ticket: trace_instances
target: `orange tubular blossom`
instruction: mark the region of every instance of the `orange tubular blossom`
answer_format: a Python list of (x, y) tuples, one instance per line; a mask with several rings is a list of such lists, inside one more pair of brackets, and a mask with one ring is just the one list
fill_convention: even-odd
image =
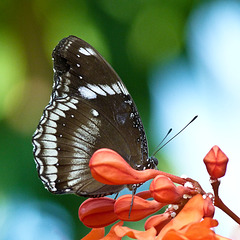
[(115, 200), (110, 198), (104, 197), (100, 197), (102, 198), (90, 198), (84, 201), (79, 208), (79, 217), (85, 226), (92, 228), (98, 228), (107, 226), (118, 220), (118, 219), (114, 212), (114, 206)]

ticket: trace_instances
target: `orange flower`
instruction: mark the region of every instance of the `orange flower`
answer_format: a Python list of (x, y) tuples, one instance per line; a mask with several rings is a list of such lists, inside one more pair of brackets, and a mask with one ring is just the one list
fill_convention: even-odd
[(83, 236), (82, 240), (89, 240), (96, 239), (94, 240), (102, 239), (104, 237), (105, 229), (103, 228), (93, 228), (90, 233), (88, 233), (84, 238)]
[[(90, 226), (99, 227), (99, 229), (94, 229), (83, 239), (86, 240), (90, 239), (115, 240), (119, 240), (126, 236), (136, 239), (143, 240), (143, 239), (172, 240), (212, 240), (226, 240), (228, 239), (215, 234), (211, 228), (218, 225), (217, 221), (209, 217), (202, 220), (209, 208), (208, 206), (212, 204), (210, 197), (204, 198), (199, 194), (189, 200), (187, 203), (175, 218), (171, 218), (171, 214), (169, 210), (162, 214), (151, 217), (146, 222), (145, 227), (146, 231), (139, 231), (122, 226), (123, 222), (119, 222), (113, 226), (108, 234), (103, 238), (104, 232), (102, 227), (110, 224), (118, 218), (122, 218), (128, 221), (129, 207), (131, 203), (132, 197), (131, 195), (122, 196), (116, 201), (108, 198), (90, 199), (86, 200), (81, 206), (79, 210), (79, 216), (85, 225)], [(164, 205), (156, 201), (148, 201), (135, 195), (130, 221), (136, 221), (159, 209)], [(115, 214), (113, 208), (115, 202)], [(143, 195), (148, 195), (146, 191)]]
[[(153, 213), (154, 213), (162, 208), (165, 204), (160, 203), (154, 200), (150, 201), (149, 201), (137, 196), (134, 196), (134, 199), (131, 211), (131, 214), (130, 211), (130, 207), (132, 202), (132, 195), (124, 195), (117, 199), (117, 200), (114, 206), (114, 211), (120, 220), (129, 221), (137, 221), (142, 219)], [(130, 216), (129, 218), (129, 212)]]
[[(189, 178), (185, 179), (166, 173), (152, 169), (138, 171), (132, 168), (119, 154), (112, 150), (108, 149), (100, 149), (93, 154), (89, 164), (93, 176), (96, 180), (105, 184), (116, 185), (135, 184), (142, 183), (154, 177), (154, 179), (150, 186), (150, 191), (146, 191), (138, 193), (132, 199), (132, 195), (125, 195), (115, 200), (105, 197), (94, 199), (88, 199), (79, 207), (79, 218), (87, 227), (93, 227), (93, 230), (83, 239), (110, 240), (119, 240), (126, 236), (136, 239), (143, 240), (153, 239), (160, 240), (226, 240), (226, 238), (216, 235), (212, 228), (217, 226), (218, 222), (211, 217), (213, 217), (215, 208), (213, 202), (212, 194), (206, 194), (197, 182)], [(216, 178), (224, 175), (223, 170), (226, 171), (227, 158), (217, 146), (214, 146), (204, 159), (212, 178)], [(170, 203), (175, 204), (168, 206), (164, 213), (150, 217), (145, 224), (145, 231), (139, 231), (123, 226), (123, 222), (121, 221), (114, 225), (108, 234), (104, 238), (104, 230), (102, 227), (109, 225), (118, 220), (131, 221), (138, 221), (159, 210), (164, 206)], [(153, 196), (155, 200), (146, 200)], [(216, 201), (217, 191), (214, 191)], [(174, 183), (180, 184), (177, 187)]]
[[(218, 225), (217, 221), (211, 218), (205, 218), (203, 221), (202, 219), (204, 215), (204, 208), (205, 200), (200, 194), (195, 196), (191, 199), (188, 202), (176, 217), (170, 220), (169, 215), (163, 215), (154, 216), (153, 222), (149, 221), (148, 224), (149, 224), (146, 231), (139, 231), (131, 229), (130, 228), (118, 225), (114, 227), (115, 234), (120, 237), (128, 236), (132, 238), (141, 240), (145, 239), (170, 240), (212, 240), (226, 240), (228, 239), (215, 234), (212, 228)], [(156, 224), (155, 224), (158, 220), (159, 217), (159, 223), (163, 222), (165, 225), (162, 229), (158, 235), (157, 234)]]
[(121, 226), (117, 226), (115, 229), (116, 235), (122, 238), (122, 237), (127, 236), (134, 239), (143, 240), (151, 240), (155, 239), (156, 235), (156, 231), (155, 228), (151, 228), (146, 231), (140, 231), (132, 229), (127, 227)]
[(148, 180), (153, 178), (159, 174), (159, 171), (153, 169), (149, 169), (142, 171), (140, 175), (138, 171), (134, 169), (116, 152), (110, 149), (104, 148), (95, 151), (90, 160), (89, 165), (91, 172), (92, 176), (98, 181), (105, 184), (112, 185), (116, 185), (135, 184), (142, 183)]
[(202, 221), (201, 221), (204, 215), (204, 209), (205, 199), (199, 194), (190, 199), (189, 201), (175, 218), (172, 219), (162, 230), (158, 236), (156, 240), (197, 240), (195, 239), (202, 240), (220, 240), (227, 239), (215, 234), (211, 228), (217, 226), (218, 222), (211, 218), (206, 218)]
[(118, 226), (122, 226), (123, 224), (123, 222), (118, 222), (111, 228), (108, 234), (104, 237), (104, 232), (105, 232), (104, 228), (93, 228), (90, 233), (89, 233), (81, 240), (121, 240), (122, 238), (116, 235), (115, 230), (116, 227)]
[(227, 240), (227, 238), (224, 238), (214, 233), (214, 231), (209, 229), (218, 225), (217, 221), (211, 218), (205, 218), (203, 221), (196, 223), (189, 224), (178, 231), (174, 229), (171, 230), (167, 232), (161, 240), (173, 240), (177, 239), (182, 240), (220, 240)]
[(78, 212), (80, 220), (82, 221), (85, 226), (92, 228), (98, 228), (107, 226), (118, 220), (117, 216), (114, 212), (114, 206), (115, 200), (110, 198), (104, 197), (100, 197), (102, 198), (90, 198), (83, 202), (79, 208), (79, 212)]
[(208, 172), (212, 179), (216, 179), (224, 176), (226, 171), (228, 160), (228, 158), (222, 151), (219, 147), (215, 145), (211, 149), (207, 154), (204, 159), (204, 162), (206, 166)]
[(200, 222), (200, 221), (204, 215), (203, 207), (204, 205), (204, 201), (203, 197), (199, 194), (189, 200), (188, 202), (176, 217), (171, 220), (161, 231), (157, 239), (162, 239), (162, 238), (168, 231), (173, 229), (177, 231), (186, 226), (189, 224), (193, 223)]
[(110, 149), (103, 148), (96, 151), (92, 156), (89, 162), (89, 166), (91, 171), (92, 176), (98, 181), (105, 184), (111, 185), (115, 185), (136, 184), (143, 183), (159, 175), (164, 175), (168, 177), (173, 181), (180, 184), (186, 184), (187, 180), (170, 174), (153, 169), (148, 169), (140, 171), (134, 169), (116, 152)]
[(150, 186), (150, 190), (153, 198), (158, 201), (164, 203), (168, 203), (168, 204), (172, 203), (176, 203), (179, 202), (183, 195), (184, 194), (191, 194), (191, 190), (189, 188), (181, 186), (175, 186), (175, 185), (168, 177), (161, 175), (157, 175), (153, 180)]
[(169, 212), (165, 212), (165, 213), (152, 216), (146, 220), (144, 227), (147, 230), (151, 228), (152, 227), (154, 227), (157, 231), (158, 234), (166, 224), (171, 221), (172, 218), (170, 213)]
[[(121, 240), (122, 238), (116, 234), (116, 228), (117, 230), (118, 226), (122, 226), (123, 224), (122, 220), (121, 222), (116, 223), (110, 230), (109, 233), (104, 237), (100, 239), (103, 240)], [(93, 240), (97, 240), (99, 239), (95, 239)]]

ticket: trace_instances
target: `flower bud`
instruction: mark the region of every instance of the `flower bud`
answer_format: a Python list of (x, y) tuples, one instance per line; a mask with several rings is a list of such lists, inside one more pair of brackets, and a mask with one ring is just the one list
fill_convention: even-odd
[[(125, 221), (137, 221), (142, 219), (153, 213), (154, 213), (162, 208), (165, 204), (160, 203), (154, 200), (149, 201), (135, 195), (133, 199), (133, 203), (132, 207), (131, 212), (130, 212), (130, 208), (132, 203), (132, 195), (128, 194), (120, 197), (116, 200), (116, 202), (114, 206), (114, 211), (118, 218), (119, 219)], [(129, 212), (130, 214), (130, 216), (129, 217)]]
[(215, 211), (215, 207), (210, 197), (208, 195), (204, 200), (203, 210), (204, 212), (204, 217), (208, 217), (213, 218)]
[(92, 228), (98, 228), (107, 226), (114, 222), (118, 219), (114, 212), (114, 205), (116, 200), (110, 198), (104, 197), (100, 197), (102, 198), (90, 198), (83, 202), (79, 208), (79, 212), (78, 212), (80, 220), (82, 221), (85, 226)]
[(204, 162), (206, 166), (208, 172), (212, 179), (216, 179), (224, 176), (226, 171), (228, 160), (228, 158), (222, 151), (219, 147), (215, 145), (211, 149), (207, 154), (204, 159)]
[(182, 195), (178, 190), (178, 189), (172, 181), (167, 177), (160, 175), (159, 175), (155, 177), (150, 186), (150, 190), (153, 198), (158, 201), (162, 203), (175, 203), (179, 201), (181, 199)]
[(118, 185), (133, 184), (142, 183), (148, 180), (153, 178), (160, 173), (159, 171), (154, 169), (148, 169), (140, 171), (134, 169), (116, 152), (110, 149), (104, 148), (95, 151), (90, 160), (89, 165), (91, 172), (92, 176), (98, 181), (105, 184), (112, 185)]

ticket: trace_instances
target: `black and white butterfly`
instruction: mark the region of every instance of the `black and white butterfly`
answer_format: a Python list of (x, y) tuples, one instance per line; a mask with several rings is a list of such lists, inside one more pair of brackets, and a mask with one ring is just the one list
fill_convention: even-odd
[(108, 148), (114, 150), (124, 158), (134, 169), (141, 170), (151, 168), (156, 168), (157, 162), (156, 158), (149, 158), (147, 142), (142, 122), (140, 118), (135, 104), (127, 89), (117, 74), (98, 52), (90, 45), (84, 41), (74, 36), (70, 36), (61, 40), (54, 50), (52, 55), (54, 62), (54, 80), (53, 89), (49, 104), (46, 106), (36, 131), (33, 136), (34, 156), (39, 176), (42, 181), (48, 190), (53, 193), (74, 193), (81, 196), (95, 197), (102, 196), (118, 192), (126, 186), (120, 185), (106, 185), (96, 181), (92, 176), (89, 167), (89, 161), (93, 153), (100, 148)]

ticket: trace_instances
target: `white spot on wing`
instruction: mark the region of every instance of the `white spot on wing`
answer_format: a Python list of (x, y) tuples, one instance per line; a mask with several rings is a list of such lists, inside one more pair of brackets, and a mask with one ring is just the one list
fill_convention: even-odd
[(97, 96), (97, 94), (88, 88), (84, 86), (80, 87), (78, 89), (81, 96), (85, 99), (95, 99)]
[(112, 87), (116, 93), (120, 94), (121, 92), (120, 88), (119, 88), (118, 84), (114, 83), (113, 82)]
[[(50, 182), (55, 182), (57, 179), (57, 175), (55, 174), (49, 174), (48, 177), (50, 181)], [(55, 183), (54, 183), (54, 187), (51, 185), (54, 189), (55, 187)], [(56, 190), (55, 189), (55, 191), (56, 191)]]
[(46, 166), (42, 167), (42, 170), (40, 167), (40, 174), (42, 174), (41, 170), (45, 172), (45, 174), (56, 174), (58, 172), (57, 167), (53, 166), (55, 165), (49, 165), (51, 166)]
[(91, 54), (89, 55), (96, 55), (95, 51), (91, 48), (88, 47), (88, 48), (85, 49)]
[(66, 77), (70, 78), (71, 76), (70, 72), (68, 70), (65, 74)]
[(42, 154), (41, 152), (42, 157), (49, 157), (47, 156), (57, 157), (58, 155), (58, 151), (55, 149), (42, 149)]
[[(58, 121), (60, 117), (58, 115), (54, 113), (49, 112), (49, 118), (54, 121)], [(41, 123), (44, 124), (44, 122)], [(47, 119), (46, 118), (46, 120), (47, 120)]]
[(66, 50), (71, 46), (72, 42), (73, 41), (69, 41), (65, 48), (66, 48)]
[(93, 116), (97, 117), (99, 114), (97, 110), (93, 109), (92, 108), (91, 112)]
[[(57, 131), (55, 126), (50, 124), (49, 125), (51, 126), (45, 126), (44, 131), (45, 134), (52, 134), (52, 135), (56, 134)], [(48, 124), (50, 122), (54, 122), (50, 120), (49, 119), (46, 123)], [(56, 124), (55, 121), (54, 123)]]
[(87, 84), (87, 87), (91, 89), (93, 91), (100, 95), (105, 96), (107, 95), (106, 92), (102, 91), (104, 90), (102, 89), (97, 85), (93, 84)]
[[(58, 163), (58, 158), (56, 157), (47, 157), (47, 159), (45, 158), (47, 164), (49, 165), (53, 165)], [(44, 165), (42, 161), (39, 161), (39, 165)]]
[(58, 108), (58, 105), (56, 109), (55, 108), (55, 113), (61, 117), (64, 117), (65, 119), (66, 115), (62, 110), (63, 109)]
[[(107, 94), (112, 95), (116, 94), (116, 93), (120, 94), (121, 92), (121, 90), (119, 86), (115, 83), (110, 86), (106, 84), (97, 84), (99, 85), (91, 84), (87, 84), (87, 87), (96, 93), (103, 96), (107, 96)], [(126, 90), (124, 94), (128, 95), (128, 91), (127, 93)], [(123, 93), (123, 90), (122, 91)]]
[(80, 47), (79, 50), (79, 52), (85, 55), (85, 56), (96, 55), (95, 51), (91, 48), (87, 47), (86, 48)]
[(100, 85), (102, 89), (103, 87), (104, 92), (105, 91), (110, 95), (114, 95), (115, 93), (113, 89), (108, 85)]
[(128, 95), (129, 95), (129, 93), (125, 86), (124, 85), (121, 81), (118, 81), (117, 83), (123, 94)]
[(91, 55), (90, 54), (85, 48), (80, 47), (79, 50), (79, 52), (87, 56)]
[[(42, 145), (44, 145), (44, 148), (56, 148), (56, 143), (55, 143), (57, 140), (56, 136), (51, 134), (44, 134), (42, 138), (41, 137), (41, 141), (48, 141)], [(53, 143), (54, 145), (54, 146), (52, 145)], [(51, 145), (52, 147), (49, 146)]]
[(63, 111), (68, 111), (70, 109), (67, 105), (66, 107), (66, 104), (58, 103), (57, 108)]

